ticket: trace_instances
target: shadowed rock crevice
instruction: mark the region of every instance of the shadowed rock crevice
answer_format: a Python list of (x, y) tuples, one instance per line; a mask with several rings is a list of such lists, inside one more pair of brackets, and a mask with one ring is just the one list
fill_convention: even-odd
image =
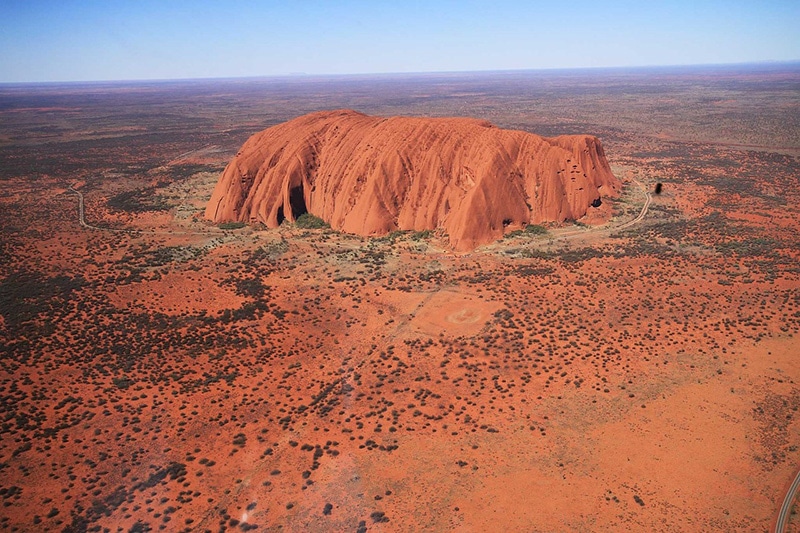
[(301, 185), (290, 189), (289, 200), (292, 217), (295, 221), (302, 215), (308, 212), (305, 201), (303, 187)]
[(294, 221), (305, 212), (317, 216), (338, 230), (366, 236), (383, 235), (395, 230), (443, 230), (455, 250), (467, 251), (502, 237), (503, 233), (532, 224), (578, 219), (601, 203), (601, 196), (615, 196), (621, 185), (611, 172), (599, 139), (584, 134), (544, 138), (527, 132), (501, 129), (483, 120), (455, 118), (372, 117), (350, 110), (311, 113), (253, 135), (224, 170), (206, 210), (206, 218), (216, 222), (239, 221), (277, 227), (286, 219)]

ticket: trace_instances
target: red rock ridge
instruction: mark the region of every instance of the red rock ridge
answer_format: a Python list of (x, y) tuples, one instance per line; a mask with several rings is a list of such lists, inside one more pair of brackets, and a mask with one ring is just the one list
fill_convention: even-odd
[(455, 250), (466, 251), (502, 237), (505, 227), (581, 218), (599, 197), (616, 195), (621, 185), (611, 171), (598, 138), (582, 135), (545, 138), (522, 131), (500, 129), (485, 121), (463, 118), (372, 117), (350, 110), (315, 112), (267, 129), (252, 136), (225, 169), (206, 208), (205, 217), (215, 222), (238, 221), (276, 227), (285, 219), (292, 221), (306, 211), (327, 221), (334, 229), (366, 236), (381, 235), (396, 230), (445, 229)]

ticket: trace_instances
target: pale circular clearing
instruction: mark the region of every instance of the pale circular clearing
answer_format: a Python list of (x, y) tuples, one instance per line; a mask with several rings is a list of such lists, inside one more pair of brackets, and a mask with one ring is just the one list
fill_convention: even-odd
[(418, 332), (433, 336), (442, 333), (456, 336), (463, 335), (469, 336), (478, 334), (490, 319), (492, 315), (501, 305), (496, 302), (487, 302), (478, 295), (459, 291), (443, 290), (433, 296), (422, 308), (418, 310), (410, 325)]
[(483, 316), (478, 310), (470, 308), (465, 308), (449, 315), (445, 318), (448, 322), (456, 324), (471, 324), (477, 322)]

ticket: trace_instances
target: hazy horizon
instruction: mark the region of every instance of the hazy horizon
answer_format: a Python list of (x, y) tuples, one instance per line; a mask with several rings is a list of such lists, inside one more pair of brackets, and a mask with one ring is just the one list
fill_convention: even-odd
[(714, 63), (596, 67), (554, 68), (489, 69), (483, 70), (435, 71), (383, 72), (360, 72), (340, 74), (321, 74), (298, 73), (259, 75), (164, 78), (98, 79), (37, 81), (0, 81), (0, 86), (55, 85), (132, 84), (231, 81), (294, 80), (339, 80), (373, 78), (402, 78), (447, 76), (537, 74), (607, 74), (616, 72), (622, 74), (637, 74), (649, 71), (671, 73), (704, 70), (708, 71), (719, 70), (739, 71), (748, 69), (793, 68), (800, 68), (800, 59), (795, 60), (777, 61), (770, 60), (732, 63)]
[(316, 1), (286, 5), (276, 2), (151, 2), (89, 2), (35, 0), (24, 3), (0, 6), (0, 19), (5, 22), (0, 38), (0, 83), (139, 81), (300, 76), (326, 76), (659, 67), (794, 62), (800, 60), (800, 35), (793, 26), (800, 17), (800, 6), (787, 2), (674, 2), (667, 5), (643, 5), (623, 0), (601, 5), (580, 0), (567, 7), (514, 1), (494, 2), (416, 2), (387, 6), (356, 0), (340, 1), (335, 6)]

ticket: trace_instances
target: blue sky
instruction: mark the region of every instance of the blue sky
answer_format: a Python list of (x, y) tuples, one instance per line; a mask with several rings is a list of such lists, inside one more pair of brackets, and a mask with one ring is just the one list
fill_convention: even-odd
[(651, 1), (469, 1), (306, 1), (112, 0), (4, 0), (0, 2), (0, 82), (157, 79), (285, 75), (290, 74), (340, 74), (704, 64), (800, 60), (800, 1), (701, 0)]

